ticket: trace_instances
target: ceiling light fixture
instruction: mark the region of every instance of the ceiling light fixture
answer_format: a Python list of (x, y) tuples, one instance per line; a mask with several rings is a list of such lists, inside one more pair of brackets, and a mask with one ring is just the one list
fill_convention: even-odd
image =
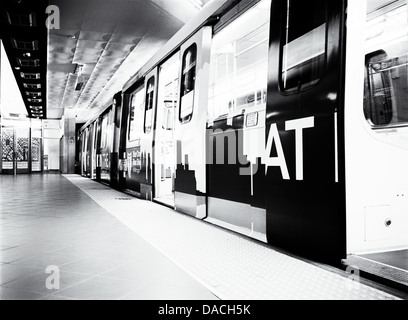
[(77, 64), (74, 71), (74, 74), (78, 76), (77, 77), (74, 87), (75, 92), (76, 91), (80, 91), (83, 87), (85, 80), (84, 76), (82, 76), (82, 73), (84, 65)]
[(82, 72), (84, 66), (80, 64), (76, 64), (74, 72), (75, 75), (80, 76), (81, 76)]

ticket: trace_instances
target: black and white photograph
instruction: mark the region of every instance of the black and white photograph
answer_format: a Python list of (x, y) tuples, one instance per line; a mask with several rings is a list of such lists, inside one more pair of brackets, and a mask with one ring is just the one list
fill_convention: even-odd
[(217, 318), (259, 319), (271, 310), (270, 301), (326, 301), (408, 301), (408, 0), (2, 0), (0, 6), (0, 300), (136, 300), (138, 312), (150, 319)]

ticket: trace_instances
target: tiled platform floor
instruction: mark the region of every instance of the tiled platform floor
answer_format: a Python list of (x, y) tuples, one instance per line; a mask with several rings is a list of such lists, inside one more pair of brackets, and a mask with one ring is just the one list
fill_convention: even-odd
[[(378, 300), (398, 298), (393, 291), (362, 281), (352, 281), (346, 273), (320, 267), (275, 251), (270, 247), (209, 224), (178, 213), (164, 206), (131, 197), (88, 179), (75, 175), (51, 175), (0, 176), (0, 299), (164, 299), (169, 300), (186, 299), (190, 300), (229, 299), (371, 299)], [(61, 285), (60, 290), (49, 290), (46, 286), (46, 268), (51, 265), (59, 266)]]
[[(51, 174), (40, 175), (0, 176), (0, 299), (174, 299), (190, 299), (197, 300), (218, 298), (147, 242), (91, 199), (83, 192), (61, 175)], [(49, 290), (46, 286), (47, 277), (55, 273), (46, 274), (46, 268), (52, 265), (58, 266), (60, 271), (60, 290)]]

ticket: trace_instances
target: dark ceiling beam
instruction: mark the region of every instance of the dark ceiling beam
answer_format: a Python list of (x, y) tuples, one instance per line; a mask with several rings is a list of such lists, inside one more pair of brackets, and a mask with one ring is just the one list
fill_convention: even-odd
[(48, 0), (1, 0), (1, 36), (3, 44), (28, 113), (29, 118), (35, 118), (46, 119), (47, 91), (47, 29), (46, 24), (47, 18), (46, 9), (48, 6)]

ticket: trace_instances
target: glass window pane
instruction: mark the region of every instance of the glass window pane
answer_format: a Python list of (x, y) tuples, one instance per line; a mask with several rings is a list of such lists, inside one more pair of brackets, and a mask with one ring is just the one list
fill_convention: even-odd
[(154, 93), (154, 89), (155, 81), (154, 77), (151, 77), (148, 81), (147, 86), (145, 103), (144, 132), (146, 133), (150, 133), (152, 128), (153, 118), (153, 109)]
[(211, 54), (209, 94), (208, 111), (207, 119), (213, 120), (234, 113), (241, 113), (243, 109), (256, 107), (265, 108), (266, 104), (266, 94), (268, 62), (267, 64), (269, 44), (268, 40), (269, 32), (269, 13), (270, 1), (264, 0), (242, 15), (224, 29), (214, 36)]
[(137, 132), (141, 133), (143, 129), (144, 115), (144, 85), (140, 87), (132, 94), (131, 101), (129, 120), (129, 124), (128, 139), (129, 141), (133, 141), (137, 139)]
[(326, 56), (326, 36), (327, 0), (315, 0), (312, 2), (301, 0), (286, 0), (286, 10), (282, 10), (284, 15), (283, 20), (282, 30), (284, 34), (281, 45), (281, 65), (280, 84), (282, 92), (293, 93), (312, 86), (318, 82), (322, 75), (324, 68)]
[(101, 131), (101, 148), (106, 148), (107, 144), (107, 138), (108, 120), (108, 115), (105, 115), (102, 120)]
[(190, 121), (192, 116), (194, 103), (194, 94), (196, 75), (197, 47), (195, 43), (184, 52), (182, 62), (182, 67), (181, 90), (181, 98), (179, 119), (181, 123), (186, 123)]
[(364, 113), (367, 120), (374, 129), (378, 129), (399, 126), (408, 124), (408, 56), (407, 52), (408, 44), (408, 26), (407, 1), (403, 1), (397, 6), (392, 2), (386, 3), (377, 10), (369, 10), (367, 21), (366, 60), (366, 72), (364, 102)]

